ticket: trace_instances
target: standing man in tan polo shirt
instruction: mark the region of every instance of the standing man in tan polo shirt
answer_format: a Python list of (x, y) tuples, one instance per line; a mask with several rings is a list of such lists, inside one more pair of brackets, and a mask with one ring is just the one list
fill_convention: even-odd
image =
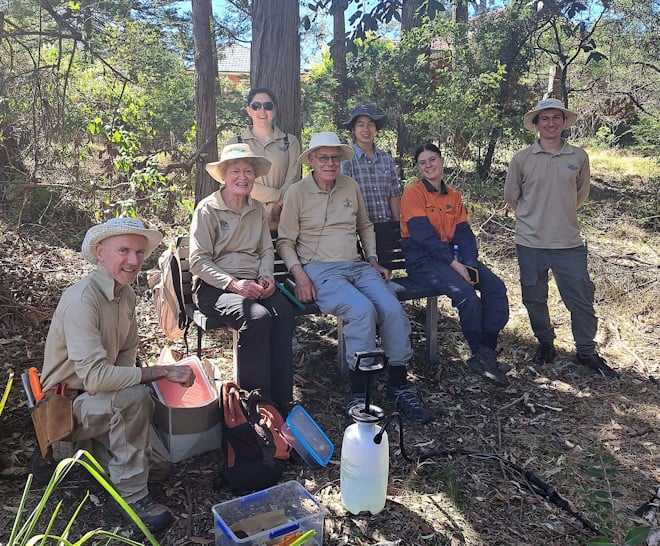
[(555, 335), (548, 309), (548, 273), (551, 268), (562, 299), (571, 314), (572, 331), (577, 350), (576, 361), (609, 378), (619, 376), (596, 351), (597, 318), (593, 307), (595, 287), (587, 271), (587, 248), (580, 234), (576, 209), (588, 198), (590, 182), (589, 158), (582, 148), (572, 146), (562, 139), (562, 131), (576, 122), (577, 114), (565, 108), (560, 100), (552, 98), (542, 100), (524, 116), (524, 128), (539, 134), (533, 145), (516, 153), (510, 162), (504, 190), (505, 200), (516, 212), (515, 239), (520, 270), (523, 302), (528, 312), (533, 332), (539, 343), (538, 349), (532, 360), (537, 365), (553, 362), (557, 355), (553, 342)]

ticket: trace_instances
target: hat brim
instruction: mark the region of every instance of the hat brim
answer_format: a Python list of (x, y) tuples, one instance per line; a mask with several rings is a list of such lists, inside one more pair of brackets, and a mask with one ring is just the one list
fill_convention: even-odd
[(577, 113), (564, 108), (553, 106), (549, 107), (532, 110), (526, 113), (523, 119), (524, 128), (532, 132), (536, 132), (537, 129), (533, 122), (536, 115), (545, 110), (552, 109), (561, 110), (565, 115), (565, 124), (564, 129), (568, 128), (575, 124), (577, 117)]
[(255, 173), (255, 179), (265, 175), (270, 171), (271, 163), (267, 158), (261, 157), (246, 157), (244, 158), (233, 158), (222, 161), (211, 162), (206, 165), (206, 169), (210, 176), (219, 182), (224, 182), (224, 178), (228, 164), (232, 161), (237, 161), (241, 160), (250, 162), (253, 166)]
[(348, 145), (344, 144), (338, 144), (334, 145), (326, 144), (321, 144), (323, 145), (316, 146), (305, 151), (300, 155), (298, 159), (298, 163), (303, 164), (310, 165), (309, 160), (309, 155), (318, 148), (329, 147), (339, 148), (343, 160), (347, 160), (353, 158), (355, 153), (352, 147)]
[(368, 117), (374, 121), (377, 130), (382, 129), (386, 122), (386, 115), (382, 115), (380, 114), (376, 115), (372, 115), (364, 113), (359, 113), (354, 115), (348, 120), (342, 122), (343, 127), (348, 130), (352, 130), (355, 122), (360, 116), (364, 116)]
[(140, 229), (133, 226), (109, 226), (106, 224), (100, 224), (92, 227), (86, 233), (82, 246), (82, 254), (86, 261), (93, 264), (98, 264), (98, 259), (96, 255), (96, 245), (106, 239), (113, 236), (133, 234), (144, 236), (147, 240), (147, 245), (145, 248), (144, 258), (147, 259), (160, 244), (163, 236), (158, 230), (144, 229)]

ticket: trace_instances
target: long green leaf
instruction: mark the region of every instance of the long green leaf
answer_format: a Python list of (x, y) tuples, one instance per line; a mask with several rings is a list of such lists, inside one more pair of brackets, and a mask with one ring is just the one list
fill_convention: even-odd
[[(80, 449), (73, 457), (67, 458), (59, 462), (37, 505), (22, 524), (23, 518), (32, 480), (32, 475), (28, 476), (26, 484), (17, 514), (12, 529), (8, 546), (23, 546), (40, 544), (45, 545), (49, 539), (53, 537), (50, 533), (61, 508), (61, 502), (57, 504), (46, 526), (46, 532), (35, 536), (35, 530), (54, 491), (70, 471), (78, 464), (84, 467), (88, 472), (126, 512), (144, 535), (148, 542), (154, 546), (159, 546), (158, 542), (138, 516), (122, 498), (109, 481), (102, 467), (90, 453)], [(78, 506), (75, 512), (67, 524), (62, 535), (57, 537), (62, 545), (69, 545), (68, 536), (74, 523), (89, 495), (88, 491), (85, 497)], [(103, 536), (109, 538), (117, 538), (118, 536), (103, 530), (96, 530), (86, 534), (87, 540), (93, 536)], [(134, 544), (139, 546), (143, 544), (123, 538), (119, 538), (128, 544)]]

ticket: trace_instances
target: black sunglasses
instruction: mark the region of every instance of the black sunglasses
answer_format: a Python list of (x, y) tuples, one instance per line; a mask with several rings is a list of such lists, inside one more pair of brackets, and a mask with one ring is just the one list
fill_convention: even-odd
[(270, 101), (265, 102), (261, 103), (262, 102), (255, 101), (250, 104), (250, 108), (254, 111), (258, 111), (263, 107), (264, 110), (269, 111), (273, 110), (275, 107), (274, 103)]

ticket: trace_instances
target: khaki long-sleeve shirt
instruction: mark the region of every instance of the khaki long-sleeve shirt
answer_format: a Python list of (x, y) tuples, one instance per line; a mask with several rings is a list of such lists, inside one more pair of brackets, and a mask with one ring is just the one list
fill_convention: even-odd
[(241, 214), (231, 210), (223, 201), (220, 189), (198, 203), (194, 212), (191, 226), (189, 247), (190, 269), (194, 276), (217, 288), (224, 289), (235, 279), (250, 279), (255, 280), (262, 276), (273, 278), (274, 258), (274, 249), (263, 206), (260, 202), (250, 198)]
[(348, 176), (339, 174), (330, 193), (320, 189), (311, 174), (292, 185), (286, 195), (278, 229), (277, 250), (289, 270), (296, 264), (304, 265), (313, 261), (332, 262), (348, 261), (361, 259), (357, 249), (358, 235), (367, 257), (376, 257), (376, 241), (373, 225), (369, 219), (360, 189), (356, 181)]
[(73, 285), (64, 292), (55, 311), (47, 336), (41, 382), (44, 390), (52, 389), (59, 383), (66, 383), (68, 388), (93, 392), (108, 392), (139, 384), (141, 380), (141, 370), (135, 366), (138, 341), (137, 323), (135, 316), (136, 295), (130, 286), (124, 286), (117, 297), (114, 296), (114, 280), (100, 264), (96, 270)]
[[(263, 204), (277, 203), (291, 185), (300, 178), (300, 167), (297, 163), (297, 159), (301, 152), (299, 140), (293, 135), (288, 134), (288, 146), (286, 142), (286, 134), (275, 126), (273, 138), (269, 142), (263, 143), (253, 136), (252, 129), (248, 128), (240, 135), (242, 141), (247, 144), (254, 153), (265, 157), (271, 161), (271, 168), (267, 174), (256, 179), (254, 186), (251, 192), (251, 196)], [(228, 140), (227, 144), (238, 143), (238, 137), (234, 136)]]

